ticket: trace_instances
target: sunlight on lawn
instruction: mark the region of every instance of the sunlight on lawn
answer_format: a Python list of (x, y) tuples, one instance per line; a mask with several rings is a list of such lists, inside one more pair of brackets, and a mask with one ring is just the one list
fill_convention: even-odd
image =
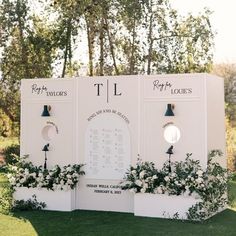
[(17, 218), (12, 216), (8, 216), (0, 214), (0, 236), (36, 236), (38, 235), (31, 223), (27, 220), (22, 218), (22, 219)]

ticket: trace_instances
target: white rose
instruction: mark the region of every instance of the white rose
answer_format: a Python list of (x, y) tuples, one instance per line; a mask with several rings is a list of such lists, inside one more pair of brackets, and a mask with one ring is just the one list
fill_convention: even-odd
[(36, 177), (36, 173), (32, 173), (30, 174), (34, 179)]
[(152, 178), (154, 180), (158, 178), (156, 175), (153, 175)]
[(29, 170), (26, 168), (24, 172), (25, 175), (29, 175)]
[(138, 191), (134, 188), (131, 188), (129, 191), (132, 193), (136, 193)]
[(61, 188), (65, 191), (67, 191), (69, 188), (69, 186), (67, 185), (65, 185)]
[(193, 192), (192, 195), (195, 199), (200, 199), (199, 193), (198, 195), (196, 192)]
[(174, 173), (171, 174), (172, 177), (176, 177), (176, 174)]
[(47, 180), (51, 179), (50, 175), (47, 175), (46, 178)]
[(137, 180), (136, 179), (135, 184), (140, 187), (141, 187), (143, 183), (141, 182), (143, 181)]
[(144, 170), (140, 172), (139, 176), (142, 180), (145, 174), (145, 170)]
[(143, 188), (146, 188), (144, 189), (148, 188), (148, 184), (146, 182), (143, 186)]
[(62, 189), (62, 185), (58, 184), (60, 185), (57, 185), (57, 189), (60, 190)]
[(157, 189), (157, 193), (162, 194), (163, 194), (163, 191), (161, 187), (157, 187), (156, 191)]
[(7, 173), (7, 177), (9, 180), (12, 176), (13, 175), (9, 173), (8, 175)]
[(145, 193), (146, 192), (146, 188), (142, 188), (140, 191), (141, 193)]
[(201, 178), (197, 178), (196, 181), (198, 184), (202, 183), (203, 181), (203, 179)]
[(164, 180), (167, 182), (170, 180), (169, 176), (165, 176)]
[(190, 191), (188, 190), (187, 189), (184, 193), (184, 196), (189, 196), (190, 195)]
[(202, 176), (203, 175), (203, 171), (199, 170), (195, 173), (199, 176)]
[(77, 173), (73, 173), (73, 175), (71, 176), (75, 177), (79, 177), (79, 174)]
[(20, 182), (22, 185), (25, 181), (25, 179), (23, 177), (21, 180), (20, 178)]

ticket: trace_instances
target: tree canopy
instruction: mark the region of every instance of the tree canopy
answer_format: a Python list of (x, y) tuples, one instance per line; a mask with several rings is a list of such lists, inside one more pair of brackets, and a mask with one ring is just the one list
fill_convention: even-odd
[[(0, 86), (0, 116), (7, 116), (12, 123), (19, 123), (19, 108), (20, 104), (19, 87), (21, 78), (49, 78), (54, 75), (59, 77), (76, 76), (81, 66), (86, 66), (88, 76), (99, 75), (146, 74), (167, 73), (209, 72), (212, 66), (214, 37), (209, 18), (211, 13), (208, 9), (196, 16), (190, 14), (184, 17), (172, 8), (168, 0), (42, 0), (0, 0), (0, 42), (1, 54), (0, 69), (1, 73)], [(82, 55), (80, 49), (86, 47), (88, 52)], [(84, 59), (78, 61), (78, 55)]]

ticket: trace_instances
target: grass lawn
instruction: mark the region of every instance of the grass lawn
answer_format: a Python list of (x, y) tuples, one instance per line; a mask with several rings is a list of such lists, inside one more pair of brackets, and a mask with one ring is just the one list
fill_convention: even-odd
[[(0, 236), (62, 236), (104, 236), (108, 235), (117, 236), (139, 235), (141, 236), (158, 235), (189, 236), (194, 235), (198, 236), (202, 235), (211, 236), (216, 236), (220, 235), (225, 236), (236, 235), (236, 208), (228, 209), (221, 213), (202, 223), (182, 222), (183, 221), (140, 217), (136, 217), (132, 214), (107, 212), (85, 211), (62, 212), (48, 211), (42, 211), (20, 212), (13, 214), (12, 216), (0, 214)], [(232, 203), (236, 205), (236, 182), (231, 182), (229, 187), (230, 191), (230, 196)], [(7, 181), (2, 177), (0, 176), (0, 185)]]
[(185, 236), (192, 235), (204, 235), (208, 236), (213, 235), (215, 236), (220, 235), (225, 236), (236, 235), (236, 212), (228, 209), (203, 223), (197, 223), (183, 222), (175, 220), (156, 219), (154, 218), (136, 217), (131, 214), (106, 212), (84, 211), (76, 211), (67, 213), (63, 212), (44, 211), (38, 212), (21, 212), (11, 216), (0, 215), (0, 236), (32, 236), (36, 235), (43, 236), (61, 235), (66, 236), (76, 236), (81, 235), (90, 236), (99, 235), (103, 236), (108, 235), (143, 235), (177, 235)]

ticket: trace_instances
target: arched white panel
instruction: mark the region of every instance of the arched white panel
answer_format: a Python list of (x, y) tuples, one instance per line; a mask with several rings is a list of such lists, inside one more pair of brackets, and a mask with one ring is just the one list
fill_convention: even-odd
[(105, 113), (97, 116), (91, 120), (87, 128), (85, 135), (85, 169), (86, 173), (85, 178), (96, 179), (106, 179), (110, 180), (115, 179), (123, 179), (125, 173), (129, 167), (131, 161), (130, 134), (129, 129), (127, 125), (123, 119), (113, 114), (109, 114)]

